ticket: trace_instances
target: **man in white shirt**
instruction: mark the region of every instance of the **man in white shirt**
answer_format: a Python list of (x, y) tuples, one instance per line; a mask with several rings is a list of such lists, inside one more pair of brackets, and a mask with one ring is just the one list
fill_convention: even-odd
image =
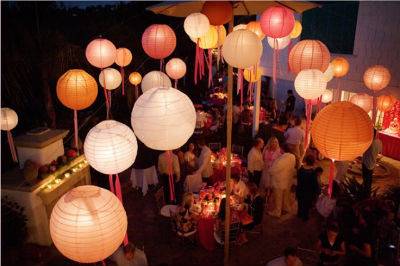
[(286, 140), (286, 144), (290, 152), (295, 155), (296, 159), (296, 168), (299, 168), (301, 164), (302, 159), (304, 152), (304, 141), (305, 133), (303, 129), (301, 127), (302, 120), (298, 117), (295, 118), (295, 123), (294, 127), (290, 128), (289, 128), (285, 131), (284, 136)]
[(374, 131), (374, 138), (370, 146), (364, 153), (362, 157), (362, 168), (363, 184), (365, 189), (370, 193), (371, 191), (373, 172), (374, 169), (377, 161), (378, 156), (382, 151), (382, 142), (377, 137), (377, 132), (375, 128)]
[(268, 262), (266, 266), (302, 266), (303, 264), (299, 258), (297, 257), (297, 253), (296, 249), (292, 247), (287, 247), (284, 252), (284, 256), (279, 257), (269, 262)]
[(164, 198), (166, 202), (167, 203), (171, 203), (170, 192), (169, 175), (171, 170), (174, 177), (174, 190), (176, 193), (176, 183), (179, 182), (180, 178), (180, 169), (179, 160), (177, 156), (171, 151), (166, 151), (158, 156), (158, 171), (160, 175), (160, 180), (164, 190)]
[(238, 196), (242, 201), (248, 196), (249, 192), (247, 185), (241, 180), (240, 179), (240, 174), (238, 173), (232, 173), (231, 178), (231, 184), (232, 194)]
[(198, 159), (198, 163), (199, 169), (194, 173), (197, 174), (201, 174), (201, 175), (204, 180), (208, 182), (213, 173), (213, 169), (212, 165), (211, 160), (212, 151), (210, 149), (205, 143), (204, 139), (200, 139), (198, 142), (199, 148), (202, 150)]
[(132, 243), (127, 243), (129, 244), (123, 247), (122, 246), (117, 249), (111, 257), (112, 260), (119, 266), (147, 266), (148, 264), (145, 252), (135, 247)]
[(247, 168), (250, 182), (254, 182), (258, 187), (259, 185), (263, 169), (264, 167), (264, 163), (262, 154), (262, 150), (264, 146), (264, 142), (261, 138), (257, 138), (255, 141), (253, 146), (249, 152), (247, 158)]
[(272, 193), (274, 200), (274, 209), (268, 212), (269, 215), (277, 217), (281, 217), (282, 211), (291, 212), (290, 191), (293, 184), (295, 172), (296, 160), (295, 156), (291, 153), (288, 152), (287, 147), (283, 147), (286, 149), (286, 152), (276, 159), (268, 171), (271, 178)]

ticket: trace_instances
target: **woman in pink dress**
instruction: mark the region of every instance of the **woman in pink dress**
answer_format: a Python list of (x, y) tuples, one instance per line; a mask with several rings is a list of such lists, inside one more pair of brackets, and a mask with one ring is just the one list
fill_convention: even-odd
[(277, 138), (273, 136), (268, 141), (263, 151), (264, 168), (262, 172), (262, 176), (260, 184), (260, 188), (266, 190), (267, 196), (268, 197), (271, 191), (271, 182), (270, 177), (268, 173), (268, 169), (272, 166), (273, 162), (282, 154), (281, 148), (280, 148), (278, 139)]

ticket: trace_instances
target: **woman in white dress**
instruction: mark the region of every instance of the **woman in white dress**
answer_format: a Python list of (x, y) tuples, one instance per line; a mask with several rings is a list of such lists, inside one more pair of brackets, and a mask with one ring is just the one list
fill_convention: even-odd
[(264, 168), (263, 168), (261, 181), (260, 188), (266, 190), (267, 195), (268, 197), (271, 192), (271, 180), (270, 176), (268, 172), (269, 168), (271, 167), (273, 163), (282, 153), (282, 151), (279, 145), (279, 140), (275, 137), (270, 137), (263, 151)]

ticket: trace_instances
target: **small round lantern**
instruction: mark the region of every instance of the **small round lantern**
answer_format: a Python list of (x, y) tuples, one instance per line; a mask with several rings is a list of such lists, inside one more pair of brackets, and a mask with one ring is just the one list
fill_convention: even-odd
[(265, 35), (269, 37), (276, 38), (281, 38), (289, 35), (292, 31), (294, 27), (295, 21), (294, 16), (292, 11), (287, 8), (279, 6), (275, 6), (267, 9), (263, 12), (260, 18), (261, 28)]
[(394, 105), (396, 101), (396, 99), (394, 96), (390, 95), (382, 95), (377, 98), (377, 109), (382, 112), (386, 112), (390, 110)]
[(317, 69), (321, 71), (321, 72), (325, 72), (329, 65), (330, 59), (330, 54), (328, 48), (321, 42), (317, 40), (303, 40), (294, 45), (289, 54), (289, 66), (291, 71), (296, 74), (305, 69)]
[(311, 100), (320, 97), (325, 90), (327, 84), (325, 80), (321, 71), (314, 69), (308, 69), (300, 71), (296, 77), (294, 83), (295, 88), (297, 93), (303, 98), (307, 100)]
[(302, 31), (302, 26), (300, 22), (296, 20), (294, 26), (293, 30), (292, 31), (289, 36), (290, 36), (291, 39), (295, 39), (295, 38), (299, 37)]
[(246, 81), (251, 82), (256, 82), (261, 78), (262, 74), (262, 72), (260, 68), (258, 68), (257, 67), (256, 72), (252, 66), (251, 68), (244, 69), (244, 77)]
[(331, 102), (333, 98), (333, 94), (332, 90), (327, 89), (322, 93), (321, 98), (321, 102), (323, 103), (327, 103)]
[(247, 24), (240, 24), (236, 25), (233, 29), (233, 31), (236, 31), (241, 29), (245, 30), (247, 28)]
[(327, 82), (331, 81), (334, 75), (334, 73), (333, 64), (331, 63), (329, 63), (329, 65), (325, 72), (324, 73), (324, 77), (326, 81)]
[(142, 36), (142, 46), (146, 54), (152, 58), (157, 59), (163, 59), (167, 57), (172, 54), (175, 49), (176, 45), (176, 36), (174, 32), (168, 25), (162, 24), (154, 24), (146, 28)]
[(389, 85), (391, 77), (389, 70), (385, 67), (381, 65), (374, 65), (376, 66), (369, 67), (365, 72), (363, 76), (364, 83), (366, 87), (374, 91), (378, 91), (383, 89)]
[(132, 111), (131, 122), (135, 135), (148, 147), (157, 150), (173, 150), (178, 148), (185, 144), (192, 135), (195, 128), (196, 120), (196, 113), (192, 102), (185, 94), (173, 88), (160, 87), (151, 89), (143, 93), (136, 102)]
[(116, 55), (115, 62), (118, 66), (123, 67), (124, 67), (130, 64), (132, 60), (132, 54), (129, 49), (125, 48), (118, 48), (116, 51)]
[(206, 15), (209, 20), (209, 23), (216, 26), (225, 24), (229, 22), (232, 18), (233, 13), (233, 9), (232, 4), (228, 1), (206, 1), (203, 5), (203, 7), (201, 13), (205, 15)]
[(13, 161), (16, 162), (18, 161), (15, 147), (11, 131), (13, 129), (17, 126), (18, 122), (18, 117), (17, 113), (13, 110), (9, 108), (5, 107), (1, 108), (1, 130), (6, 131), (7, 133), (7, 137), (11, 154), (12, 156)]
[(66, 257), (74, 261), (81, 263), (94, 263), (102, 261), (113, 254), (119, 247), (123, 240), (127, 230), (127, 215), (120, 201), (108, 190), (96, 186), (88, 185), (73, 188), (62, 196), (55, 205), (52, 211), (49, 224), (51, 237), (57, 249)]
[(112, 42), (106, 39), (102, 38), (99, 38), (94, 40), (89, 43), (86, 49), (86, 57), (90, 64), (98, 68), (105, 68), (112, 65), (115, 61), (116, 55), (116, 48)]
[(334, 59), (333, 59), (331, 63), (333, 67), (333, 72), (334, 76), (338, 78), (341, 77), (345, 76), (348, 73), (349, 69), (349, 65), (348, 60), (342, 57), (338, 57)]
[(261, 40), (263, 40), (265, 36), (261, 28), (261, 26), (259, 21), (252, 21), (247, 24), (246, 29), (251, 31), (256, 34), (259, 38)]
[(289, 36), (286, 36), (282, 38), (275, 38), (267, 37), (267, 40), (270, 47), (277, 50), (281, 50), (285, 48), (290, 44), (291, 40)]
[(359, 93), (354, 95), (349, 99), (350, 102), (358, 106), (363, 109), (367, 113), (371, 111), (373, 106), (373, 99), (370, 95), (363, 93)]
[(172, 86), (171, 81), (168, 76), (164, 73), (160, 71), (151, 71), (144, 76), (141, 84), (141, 88), (143, 93), (153, 88), (158, 87), (170, 87)]
[(183, 77), (185, 77), (184, 76), (186, 72), (186, 65), (184, 61), (178, 58), (173, 58), (169, 60), (169, 61), (166, 65), (166, 72), (170, 78), (174, 79), (175, 81), (175, 88), (177, 88), (177, 80)]
[(113, 90), (117, 88), (121, 85), (122, 78), (120, 72), (117, 70), (113, 68), (106, 68), (101, 71), (99, 75), (99, 79), (100, 85), (104, 88), (108, 90)]
[(132, 85), (136, 86), (140, 84), (142, 80), (142, 76), (138, 72), (134, 72), (129, 75), (129, 80)]
[(193, 13), (186, 17), (186, 18), (184, 22), (184, 28), (185, 32), (189, 35), (190, 38), (197, 39), (205, 35), (208, 31), (210, 27), (210, 23), (209, 20), (206, 15), (205, 15), (201, 13)]

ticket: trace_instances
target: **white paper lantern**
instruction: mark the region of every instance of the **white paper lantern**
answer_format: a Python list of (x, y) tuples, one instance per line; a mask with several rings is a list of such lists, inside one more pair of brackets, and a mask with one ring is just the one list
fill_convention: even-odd
[[(108, 90), (113, 90), (117, 88), (121, 85), (122, 79), (121, 75), (119, 71), (113, 68), (105, 68), (107, 69), (103, 69), (100, 73), (99, 78), (100, 85)], [(104, 84), (105, 82), (105, 86)]]
[(17, 113), (13, 110), (9, 108), (4, 107), (2, 108), (1, 109), (1, 130), (8, 131), (9, 131), (13, 129), (17, 126), (18, 122), (18, 117)]
[(168, 76), (164, 73), (160, 71), (151, 71), (144, 76), (142, 80), (141, 87), (143, 93), (150, 89), (157, 87), (172, 87), (171, 81)]
[(242, 29), (246, 29), (247, 27), (247, 25), (245, 24), (238, 24), (240, 25), (236, 25), (233, 29), (233, 31), (236, 31)]
[(127, 215), (120, 201), (114, 194), (107, 190), (96, 186), (88, 185), (73, 188), (61, 197), (53, 208), (50, 219), (50, 233), (53, 241), (56, 247), (63, 255), (72, 260), (82, 263), (93, 263), (102, 261), (114, 253), (122, 243), (127, 230)]
[(187, 95), (174, 88), (158, 87), (149, 90), (139, 97), (134, 106), (131, 118), (132, 127), (137, 137), (148, 147), (157, 150), (173, 150), (178, 148), (185, 144), (192, 135), (195, 128), (196, 120), (196, 113), (193, 104)]
[[(290, 36), (286, 36), (286, 37), (279, 38), (275, 38), (267, 37), (268, 43), (270, 47), (274, 49), (281, 50), (285, 48), (290, 44), (291, 40)], [(275, 47), (275, 39), (277, 43), (277, 47)]]
[(314, 69), (306, 69), (299, 72), (295, 79), (294, 84), (297, 93), (303, 98), (307, 100), (311, 100), (320, 97), (325, 90), (327, 83), (324, 78), (323, 74), (320, 70)]
[(354, 104), (360, 107), (365, 111), (367, 112), (367, 113), (371, 111), (373, 107), (373, 97), (370, 96), (370, 95), (363, 93), (359, 93), (350, 97), (349, 101)]
[(324, 103), (328, 103), (332, 101), (333, 97), (333, 91), (328, 89), (327, 89), (322, 93), (321, 98), (321, 102)]
[(209, 18), (208, 20), (207, 16), (201, 13), (193, 13), (186, 17), (186, 18), (184, 22), (184, 28), (185, 32), (189, 35), (189, 37), (196, 39), (201, 37), (205, 35), (208, 31), (210, 26)]
[[(174, 79), (176, 80), (181, 78), (185, 75), (186, 71), (186, 65), (184, 61), (179, 58), (171, 58), (166, 65), (166, 72), (170, 78)], [(163, 85), (160, 86), (164, 87)]]
[(137, 141), (135, 135), (129, 127), (121, 123), (114, 120), (106, 120), (101, 122), (91, 129), (87, 135), (84, 144), (84, 150), (87, 161), (96, 170), (104, 174), (117, 174), (122, 172), (128, 168), (134, 163), (137, 153)]
[(331, 81), (334, 75), (334, 68), (332, 63), (329, 63), (329, 65), (327, 69), (323, 74), (324, 74), (324, 78), (326, 81), (327, 82)]
[(263, 49), (262, 43), (256, 34), (248, 30), (238, 30), (233, 32), (229, 33), (222, 47), (222, 54), (226, 62), (233, 67), (243, 69), (248, 68), (252, 66), (257, 65), (261, 57)]

